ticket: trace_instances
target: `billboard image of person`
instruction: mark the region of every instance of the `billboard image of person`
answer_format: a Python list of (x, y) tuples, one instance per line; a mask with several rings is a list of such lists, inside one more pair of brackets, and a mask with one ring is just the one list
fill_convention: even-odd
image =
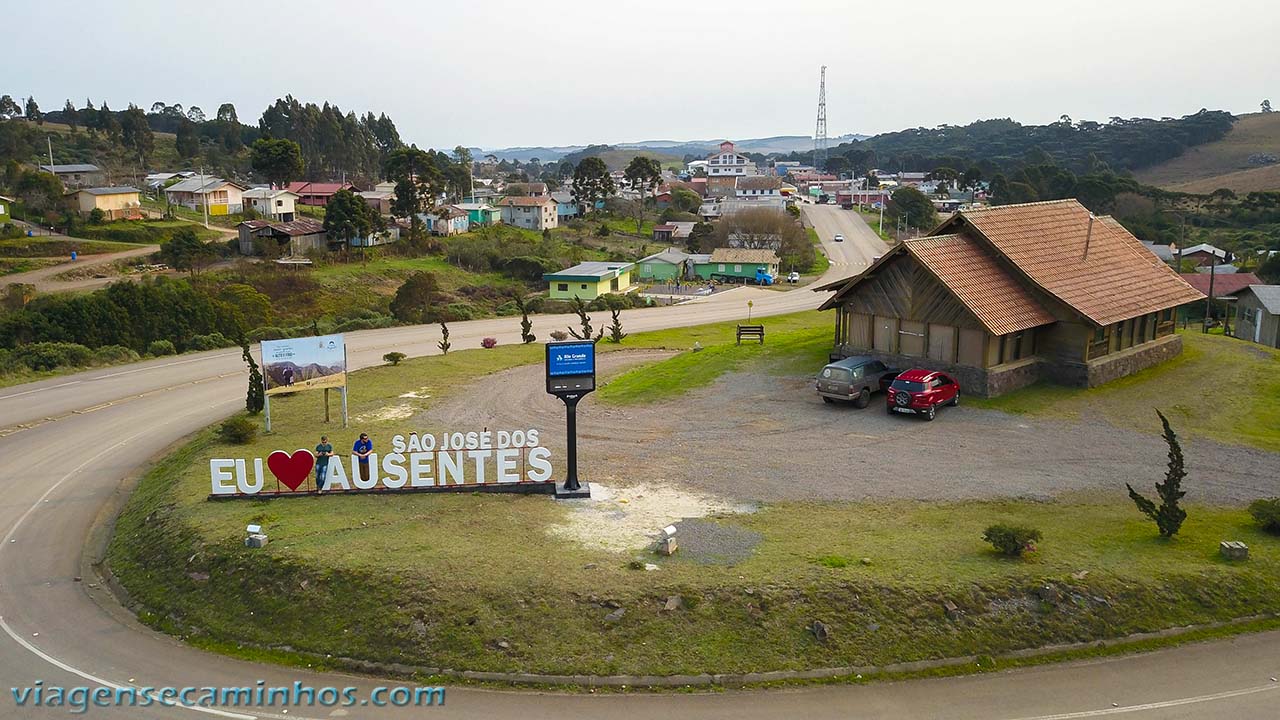
[(261, 341), (265, 393), (269, 395), (315, 389), (344, 387), (346, 383), (346, 353), (342, 335), (327, 335), (323, 336), (279, 340)]

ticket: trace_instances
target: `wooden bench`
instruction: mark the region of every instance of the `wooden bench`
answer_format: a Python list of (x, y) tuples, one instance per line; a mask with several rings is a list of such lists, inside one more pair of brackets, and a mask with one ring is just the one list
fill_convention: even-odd
[(749, 339), (758, 338), (759, 342), (763, 345), (765, 336), (765, 330), (763, 325), (744, 325), (738, 324), (736, 334), (737, 344), (740, 344), (745, 337)]

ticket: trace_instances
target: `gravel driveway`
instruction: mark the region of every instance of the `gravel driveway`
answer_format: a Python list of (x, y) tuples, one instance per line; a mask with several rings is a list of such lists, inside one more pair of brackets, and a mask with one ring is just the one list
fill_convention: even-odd
[[(1163, 478), (1168, 450), (1162, 439), (1102, 423), (1034, 419), (963, 406), (942, 409), (936, 422), (886, 414), (879, 394), (864, 411), (843, 405), (825, 405), (812, 391), (811, 380), (744, 373), (729, 375), (678, 400), (643, 406), (611, 407), (588, 397), (578, 408), (580, 473), (584, 478), (620, 486), (632, 482), (669, 483), (739, 501), (920, 499), (951, 500), (1007, 497), (1047, 499), (1070, 492), (1101, 490), (1122, 492), (1127, 481), (1154, 494), (1153, 483)], [(427, 411), (416, 422), (441, 427), (540, 428), (557, 461), (564, 457), (564, 407), (545, 393), (542, 367), (535, 364), (486, 377), (459, 398)], [(1197, 439), (1184, 443), (1188, 466), (1188, 502), (1241, 503), (1280, 493), (1280, 454)], [(603, 353), (598, 360), (602, 375), (661, 356), (650, 353)]]

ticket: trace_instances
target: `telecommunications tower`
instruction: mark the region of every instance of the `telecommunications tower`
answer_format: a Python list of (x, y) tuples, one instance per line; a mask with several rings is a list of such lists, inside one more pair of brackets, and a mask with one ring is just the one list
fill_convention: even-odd
[(820, 78), (820, 86), (814, 142), (813, 165), (818, 172), (824, 172), (828, 154), (828, 142), (826, 108), (825, 77), (826, 65), (821, 67)]

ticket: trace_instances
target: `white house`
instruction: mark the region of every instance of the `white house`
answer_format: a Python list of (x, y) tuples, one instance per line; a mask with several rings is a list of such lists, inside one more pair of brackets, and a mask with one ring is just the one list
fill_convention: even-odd
[(742, 154), (737, 153), (734, 148), (734, 143), (726, 140), (720, 144), (720, 151), (707, 157), (707, 173), (709, 177), (730, 176), (744, 176), (757, 174), (754, 162)]
[(295, 204), (300, 196), (288, 190), (256, 187), (242, 192), (243, 204), (251, 208), (259, 214), (262, 218), (275, 221), (286, 222), (292, 221), (295, 216)]
[(736, 186), (736, 197), (740, 199), (760, 199), (780, 197), (783, 182), (776, 176), (750, 175), (737, 178)]

